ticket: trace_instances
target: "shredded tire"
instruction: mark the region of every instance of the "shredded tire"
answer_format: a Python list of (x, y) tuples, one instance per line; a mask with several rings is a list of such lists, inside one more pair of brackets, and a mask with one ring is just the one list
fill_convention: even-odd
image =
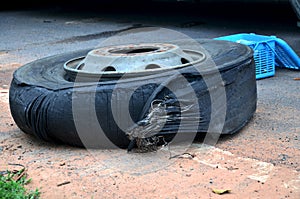
[[(24, 132), (35, 136), (43, 140), (66, 143), (73, 146), (99, 148), (108, 147), (105, 143), (96, 139), (100, 133), (84, 122), (82, 124), (86, 130), (84, 135), (89, 142), (83, 142), (76, 126), (73, 113), (72, 100), (74, 93), (80, 97), (89, 100), (94, 91), (95, 108), (98, 121), (106, 137), (115, 145), (121, 148), (127, 148), (132, 140), (148, 138), (155, 136), (166, 136), (176, 134), (180, 124), (182, 111), (187, 111), (192, 125), (194, 119), (200, 120), (197, 132), (201, 134), (207, 133), (212, 111), (209, 91), (203, 77), (212, 78), (217, 73), (221, 74), (222, 84), (215, 87), (223, 86), (225, 89), (227, 102), (218, 109), (226, 109), (226, 116), (222, 134), (234, 134), (244, 127), (256, 111), (257, 97), (255, 69), (252, 49), (244, 45), (226, 41), (206, 40), (199, 40), (200, 44), (210, 55), (217, 67), (217, 71), (208, 69), (201, 74), (191, 66), (176, 70), (189, 82), (197, 96), (196, 103), (200, 110), (200, 118), (194, 118), (195, 114), (192, 107), (194, 103), (187, 103), (186, 107), (178, 107), (178, 96), (174, 96), (172, 92), (163, 85), (177, 89), (185, 96), (185, 86), (181, 81), (177, 81), (174, 71), (166, 71), (161, 73), (149, 74), (142, 77), (130, 77), (123, 79), (116, 77), (100, 79), (99, 81), (87, 82), (79, 86), (70, 80), (63, 68), (63, 64), (72, 58), (86, 55), (91, 49), (70, 52), (37, 60), (20, 67), (14, 73), (10, 88), (9, 96), (11, 113), (18, 127)], [(115, 120), (112, 111), (112, 106), (123, 108), (128, 106), (131, 118), (136, 124), (127, 126), (127, 133), (120, 129)], [(168, 117), (165, 124), (159, 124), (159, 117), (160, 111), (166, 111)], [(187, 122), (182, 130), (187, 133), (191, 132)], [(111, 104), (112, 94), (119, 100)], [(129, 105), (124, 103), (122, 99), (130, 99)], [(116, 83), (122, 86), (114, 90)], [(87, 118), (93, 117), (88, 114), (82, 117)], [(162, 128), (155, 129), (158, 125)], [(201, 63), (204, 67), (206, 62)], [(155, 107), (153, 102), (157, 102)], [(132, 91), (135, 87), (139, 88)]]

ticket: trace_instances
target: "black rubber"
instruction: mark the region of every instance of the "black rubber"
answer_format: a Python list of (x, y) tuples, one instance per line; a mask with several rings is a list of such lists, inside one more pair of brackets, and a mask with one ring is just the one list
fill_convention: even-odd
[(290, 0), (290, 2), (299, 20), (300, 20), (300, 0)]
[[(176, 76), (173, 70), (147, 75), (143, 77), (129, 77), (119, 81), (120, 77), (106, 78), (74, 86), (74, 82), (70, 81), (63, 68), (63, 64), (70, 59), (86, 55), (90, 49), (74, 52), (70, 52), (34, 61), (21, 67), (14, 72), (9, 94), (11, 113), (18, 127), (26, 133), (31, 134), (48, 141), (58, 141), (75, 146), (94, 147), (106, 147), (104, 143), (96, 139), (98, 132), (84, 120), (82, 124), (86, 130), (84, 135), (88, 141), (82, 142), (74, 123), (72, 108), (72, 97), (73, 93), (88, 100), (91, 98), (91, 92), (95, 92), (95, 108), (98, 120), (107, 138), (115, 145), (122, 148), (128, 147), (130, 141), (127, 135), (119, 128), (114, 119), (111, 108), (111, 99), (113, 90), (118, 101), (114, 102), (113, 106), (120, 107), (120, 113), (127, 104), (123, 104), (123, 99), (130, 99), (129, 110), (132, 119), (139, 127), (143, 129), (143, 122), (147, 115), (152, 102), (158, 99), (167, 105), (168, 113), (173, 119), (165, 124), (158, 135), (175, 134), (181, 119), (176, 118), (180, 111), (176, 105), (176, 97), (165, 86), (180, 90), (184, 97), (185, 93), (185, 86), (181, 81), (177, 81)], [(212, 70), (206, 62), (200, 64), (205, 72), (199, 73), (192, 65), (178, 70), (186, 79), (197, 94), (201, 118), (198, 128), (198, 133), (206, 133), (211, 119), (211, 101), (208, 89), (203, 77), (212, 78), (220, 73), (223, 81), (222, 85), (216, 84), (216, 87), (225, 86), (227, 103), (218, 108), (222, 109), (226, 108), (226, 118), (222, 134), (232, 134), (241, 129), (251, 118), (256, 110), (257, 96), (255, 70), (255, 65), (253, 59), (253, 51), (247, 46), (227, 41), (205, 40), (199, 40), (200, 45), (205, 48), (217, 66), (218, 70)], [(190, 129), (188, 125), (183, 128), (188, 134)], [(132, 96), (127, 94), (137, 87)], [(121, 86), (114, 90), (116, 82)], [(84, 107), (80, 107), (85, 113), (89, 113)], [(92, 117), (89, 115), (84, 115), (82, 119)], [(128, 125), (128, 129), (133, 128)]]

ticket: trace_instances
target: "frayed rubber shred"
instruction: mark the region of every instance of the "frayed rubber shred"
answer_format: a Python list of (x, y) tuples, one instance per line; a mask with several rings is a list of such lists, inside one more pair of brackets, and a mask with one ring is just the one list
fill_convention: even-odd
[[(165, 96), (164, 100), (159, 100), (157, 99), (152, 101), (150, 109), (146, 117), (138, 122), (132, 127), (127, 131), (128, 138), (133, 141), (138, 150), (136, 152), (144, 152), (157, 151), (159, 143), (167, 144), (164, 139), (162, 142), (163, 136), (159, 136), (160, 132), (165, 129), (176, 129), (180, 124), (181, 120), (185, 115), (181, 113), (191, 111), (194, 105), (188, 103), (182, 107), (180, 107), (179, 101), (169, 96)], [(128, 152), (132, 150), (134, 146), (131, 145), (128, 149)], [(191, 117), (191, 119), (195, 119), (199, 120), (199, 117)]]

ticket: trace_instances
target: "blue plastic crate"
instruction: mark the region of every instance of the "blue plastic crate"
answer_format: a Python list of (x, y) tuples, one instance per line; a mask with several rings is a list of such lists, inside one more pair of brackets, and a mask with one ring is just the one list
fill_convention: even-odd
[(246, 45), (250, 47), (254, 50), (254, 59), (256, 67), (256, 79), (259, 79), (274, 76), (275, 74), (275, 41), (276, 37), (274, 36), (269, 36), (257, 35), (253, 33), (248, 34), (244, 33), (240, 33), (242, 34), (237, 34), (226, 36), (215, 38), (217, 40), (225, 40), (240, 43)]
[(276, 41), (275, 55), (276, 53), (275, 60), (276, 66), (281, 67), (283, 67), (296, 70), (300, 70), (300, 59), (293, 49), (283, 40), (278, 38), (276, 38), (275, 43)]

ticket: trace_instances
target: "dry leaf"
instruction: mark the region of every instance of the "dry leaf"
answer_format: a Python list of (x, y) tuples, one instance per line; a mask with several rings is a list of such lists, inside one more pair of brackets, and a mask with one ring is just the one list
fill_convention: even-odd
[(231, 190), (227, 189), (212, 189), (213, 193), (219, 194), (219, 195), (227, 193), (230, 193)]

